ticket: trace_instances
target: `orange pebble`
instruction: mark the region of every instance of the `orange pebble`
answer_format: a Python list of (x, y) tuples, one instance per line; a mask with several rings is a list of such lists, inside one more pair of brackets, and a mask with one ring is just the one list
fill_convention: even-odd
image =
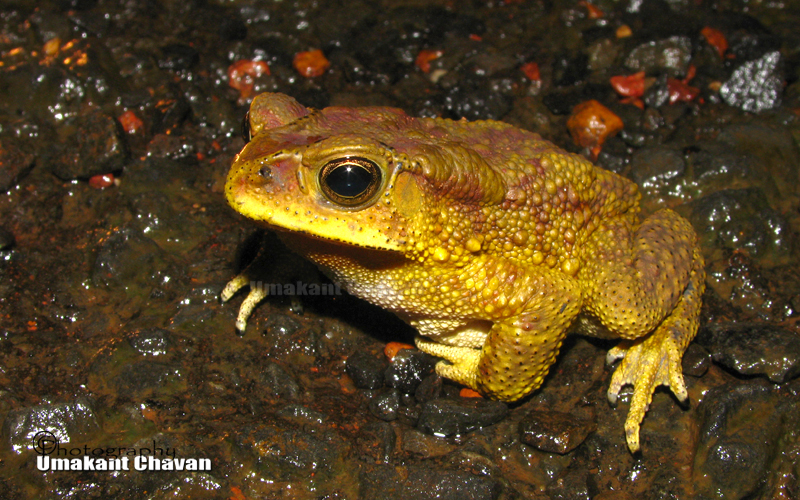
[(115, 180), (114, 175), (109, 173), (110, 174), (101, 174), (93, 176), (89, 179), (89, 184), (92, 188), (99, 189), (103, 189), (109, 187), (113, 185)]
[(624, 126), (622, 120), (609, 109), (596, 100), (591, 100), (579, 104), (575, 106), (569, 119), (567, 125), (574, 142), (581, 147), (591, 148), (595, 159), (606, 139), (618, 133)]
[(415, 347), (408, 344), (397, 342), (390, 342), (386, 344), (384, 350), (384, 354), (390, 361), (394, 359), (398, 352), (403, 349), (412, 349)]
[(294, 58), (293, 63), (294, 68), (304, 77), (317, 77), (322, 75), (330, 67), (330, 63), (321, 50), (317, 49), (316, 50), (306, 51), (297, 53)]
[(144, 123), (137, 116), (133, 111), (125, 111), (118, 119), (126, 133), (130, 134), (134, 134), (139, 132), (143, 129)]
[(640, 97), (644, 94), (645, 88), (645, 71), (641, 71), (634, 74), (625, 76), (622, 75), (610, 77), (610, 82), (615, 91), (622, 96), (631, 97)]
[(481, 394), (474, 390), (469, 388), (462, 388), (459, 393), (460, 398), (461, 397), (470, 398), (480, 398), (484, 397)]
[(239, 91), (240, 95), (240, 99), (245, 100), (252, 96), (254, 84), (254, 80), (263, 75), (271, 75), (269, 67), (266, 62), (262, 61), (242, 60), (238, 60), (228, 67), (229, 86)]
[(728, 48), (728, 43), (726, 38), (722, 32), (713, 28), (706, 26), (701, 31), (701, 33), (709, 44), (713, 46), (718, 51), (720, 58), (724, 58), (725, 53)]
[(529, 62), (522, 65), (520, 69), (527, 78), (532, 81), (540, 81), (541, 79), (539, 65), (535, 62)]
[(433, 60), (437, 59), (443, 55), (443, 51), (439, 50), (421, 50), (417, 56), (415, 62), (416, 66), (425, 73), (429, 73), (431, 69), (431, 65), (430, 64)]

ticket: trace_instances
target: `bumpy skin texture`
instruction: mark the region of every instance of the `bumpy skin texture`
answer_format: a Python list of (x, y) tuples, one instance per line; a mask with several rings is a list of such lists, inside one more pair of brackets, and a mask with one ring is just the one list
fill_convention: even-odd
[[(393, 108), (330, 108), (310, 111), (283, 94), (262, 94), (253, 101), (249, 116), (252, 138), (233, 163), (226, 186), (227, 200), (237, 212), (277, 230), (289, 247), (311, 260), (353, 294), (392, 311), (419, 330), (418, 348), (443, 358), (436, 371), (491, 398), (515, 402), (540, 386), (571, 325), (590, 335), (624, 339), (609, 354), (609, 360), (623, 358), (610, 384), (609, 399), (615, 400), (622, 385), (633, 384), (634, 394), (625, 428), (630, 450), (639, 449), (639, 427), (657, 385), (668, 385), (680, 400), (687, 398), (679, 361), (696, 332), (704, 279), (703, 263), (691, 225), (671, 210), (662, 210), (640, 222), (638, 188), (631, 182), (560, 149), (533, 133), (496, 121), (475, 122), (412, 118)], [(331, 196), (326, 167), (353, 158), (372, 164), (376, 172), (364, 197), (352, 207)], [(252, 296), (240, 311), (240, 328), (255, 305), (262, 296)], [(222, 295), (227, 299), (247, 281), (237, 277)]]

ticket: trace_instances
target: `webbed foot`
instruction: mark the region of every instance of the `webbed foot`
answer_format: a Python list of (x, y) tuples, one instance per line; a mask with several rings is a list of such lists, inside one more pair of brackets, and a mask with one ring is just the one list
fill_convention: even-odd
[(667, 385), (681, 402), (687, 401), (688, 395), (682, 373), (681, 358), (682, 352), (669, 335), (653, 335), (631, 341), (624, 341), (609, 351), (606, 362), (611, 363), (618, 359), (622, 360), (613, 374), (608, 392), (608, 399), (613, 405), (617, 401), (621, 388), (626, 385), (633, 385), (634, 390), (625, 424), (626, 441), (631, 452), (634, 453), (640, 449), (639, 434), (640, 425), (650, 404), (655, 389), (660, 385)]

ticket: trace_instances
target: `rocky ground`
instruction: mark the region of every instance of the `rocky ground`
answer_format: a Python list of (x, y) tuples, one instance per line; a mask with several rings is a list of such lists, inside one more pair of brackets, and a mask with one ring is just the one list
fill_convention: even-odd
[[(4, 2), (0, 14), (0, 486), (0, 498), (461, 499), (800, 498), (800, 303), (798, 169), (800, 162), (800, 10), (794, 2), (694, 1), (397, 1), (393, 2), (251, 1), (168, 2), (66, 0)], [(700, 234), (708, 273), (700, 334), (683, 359), (690, 400), (684, 408), (666, 390), (657, 392), (642, 428), (642, 453), (630, 455), (622, 431), (628, 400), (611, 407), (605, 395), (612, 368), (604, 365), (611, 342), (572, 337), (542, 389), (512, 406), (458, 395), (460, 388), (432, 374), (433, 358), (404, 348), (390, 362), (383, 351), (388, 341), (412, 342), (414, 332), (394, 317), (346, 295), (271, 297), (258, 307), (244, 336), (236, 335), (234, 321), (243, 293), (224, 306), (217, 300), (222, 287), (265, 245), (279, 276), (288, 268), (323, 283), (313, 268), (299, 261), (227, 206), (222, 191), (228, 166), (243, 144), (239, 130), (250, 99), (262, 91), (284, 91), (309, 107), (395, 105), (414, 115), (500, 119), (531, 130), (639, 183), (647, 211), (670, 205), (689, 219)], [(207, 471), (39, 471), (36, 457), (53, 449), (72, 458), (159, 457), (210, 459)], [(622, 128), (604, 135), (574, 117), (575, 107), (594, 100), (620, 120)]]

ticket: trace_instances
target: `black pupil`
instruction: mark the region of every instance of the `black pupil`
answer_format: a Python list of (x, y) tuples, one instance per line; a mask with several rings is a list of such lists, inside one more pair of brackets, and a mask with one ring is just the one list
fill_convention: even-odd
[(355, 197), (365, 192), (371, 185), (373, 178), (373, 174), (360, 165), (352, 163), (344, 163), (331, 170), (325, 178), (325, 182), (332, 191), (342, 197)]

